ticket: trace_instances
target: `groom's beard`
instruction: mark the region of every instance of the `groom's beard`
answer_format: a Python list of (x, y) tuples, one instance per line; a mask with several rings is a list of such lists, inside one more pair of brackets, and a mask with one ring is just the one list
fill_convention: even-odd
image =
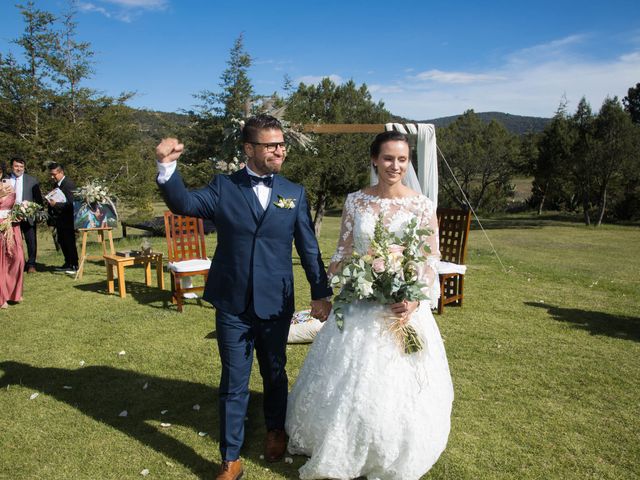
[(272, 156), (272, 157), (262, 159), (250, 158), (248, 162), (249, 168), (257, 174), (262, 175), (275, 174), (279, 173), (285, 160), (285, 155), (279, 157)]

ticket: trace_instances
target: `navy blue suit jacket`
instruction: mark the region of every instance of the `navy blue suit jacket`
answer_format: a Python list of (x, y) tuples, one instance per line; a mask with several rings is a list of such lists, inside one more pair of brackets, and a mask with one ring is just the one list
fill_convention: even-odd
[[(236, 315), (244, 312), (252, 299), (256, 314), (263, 319), (290, 319), (294, 309), (294, 289), (292, 265), (292, 243), (294, 242), (311, 289), (312, 299), (319, 299), (332, 295), (315, 235), (304, 188), (278, 175), (274, 175), (270, 204), (261, 217), (255, 211), (256, 196), (251, 186), (247, 171), (243, 169), (231, 175), (216, 175), (208, 186), (198, 190), (188, 191), (177, 171), (160, 187), (166, 202), (173, 213), (210, 219), (215, 222), (218, 240), (203, 298), (219, 309)], [(296, 203), (293, 209), (279, 208), (274, 205), (279, 195)]]

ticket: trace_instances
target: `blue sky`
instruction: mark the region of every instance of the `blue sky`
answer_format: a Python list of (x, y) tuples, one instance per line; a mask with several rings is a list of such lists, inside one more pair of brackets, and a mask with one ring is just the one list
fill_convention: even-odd
[[(246, 51), (255, 59), (249, 75), (259, 95), (281, 90), (285, 73), (295, 81), (314, 82), (326, 75), (338, 82), (352, 79), (359, 85), (366, 82), (375, 100), (382, 100), (392, 113), (419, 120), (459, 114), (468, 109), (547, 117), (552, 116), (564, 95), (572, 112), (583, 95), (596, 112), (606, 96), (625, 96), (628, 88), (640, 82), (640, 19), (636, 1), (496, 1), (476, 2), (344, 0), (305, 1), (107, 0), (78, 0), (79, 39), (90, 42), (96, 54), (95, 74), (85, 85), (114, 96), (123, 91), (137, 91), (131, 106), (169, 111), (191, 108), (196, 102), (192, 95), (204, 89), (216, 91), (235, 39), (243, 31)], [(13, 0), (0, 1), (0, 52), (18, 51), (10, 41), (20, 35), (24, 25)], [(66, 10), (65, 0), (36, 0), (37, 7), (56, 13)]]

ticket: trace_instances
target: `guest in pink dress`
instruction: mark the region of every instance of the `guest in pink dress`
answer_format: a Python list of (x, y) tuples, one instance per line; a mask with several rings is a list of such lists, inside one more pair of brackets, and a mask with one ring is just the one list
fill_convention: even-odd
[[(24, 258), (22, 236), (19, 222), (10, 223), (7, 217), (15, 202), (15, 192), (8, 180), (3, 178), (0, 184), (0, 308), (8, 308), (8, 302), (18, 302), (22, 301), (23, 284)], [(4, 168), (0, 165), (0, 169), (4, 175)]]

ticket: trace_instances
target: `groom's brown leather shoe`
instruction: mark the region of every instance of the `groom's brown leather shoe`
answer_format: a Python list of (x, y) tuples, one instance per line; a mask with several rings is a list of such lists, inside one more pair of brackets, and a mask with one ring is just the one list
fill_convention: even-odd
[(265, 459), (269, 462), (275, 462), (280, 460), (284, 455), (287, 443), (287, 437), (284, 430), (271, 430), (267, 432), (265, 451)]
[(243, 470), (242, 465), (240, 459), (233, 461), (223, 461), (221, 467), (220, 472), (216, 478), (216, 480), (239, 480), (243, 475)]

